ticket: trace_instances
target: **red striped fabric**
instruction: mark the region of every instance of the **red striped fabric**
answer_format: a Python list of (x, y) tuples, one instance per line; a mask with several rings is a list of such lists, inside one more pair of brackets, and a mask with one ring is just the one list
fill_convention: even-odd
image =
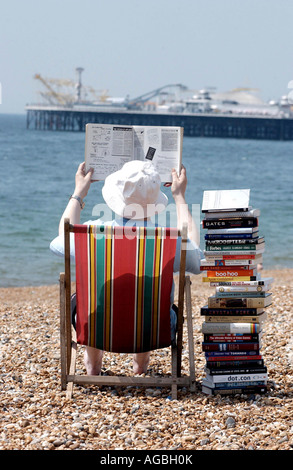
[(89, 288), (88, 283), (88, 247), (87, 226), (75, 226), (75, 260), (77, 268), (76, 271), (76, 290), (77, 294), (76, 299), (76, 309), (78, 313), (76, 321), (76, 331), (79, 344), (88, 344), (88, 329), (87, 325), (88, 319), (88, 292)]
[(141, 352), (168, 346), (170, 342), (170, 297), (173, 280), (173, 268), (177, 239), (177, 230), (161, 228), (137, 228), (134, 232), (131, 227), (113, 227), (101, 228), (97, 226), (76, 226), (75, 239), (76, 268), (77, 318), (77, 337), (78, 343), (113, 352)]
[[(115, 242), (115, 250), (113, 254), (114, 260), (114, 264), (113, 279), (119, 279), (115, 286), (115, 291), (113, 297), (113, 310), (115, 313), (113, 317), (112, 344), (112, 350), (119, 351), (123, 346), (121, 345), (132, 345), (134, 336), (134, 322), (135, 298), (136, 276), (136, 256), (134, 256), (136, 249), (136, 238), (130, 239), (122, 239), (118, 238)], [(123, 263), (121, 262), (121, 255), (123, 252)], [(123, 342), (121, 337), (123, 331)]]

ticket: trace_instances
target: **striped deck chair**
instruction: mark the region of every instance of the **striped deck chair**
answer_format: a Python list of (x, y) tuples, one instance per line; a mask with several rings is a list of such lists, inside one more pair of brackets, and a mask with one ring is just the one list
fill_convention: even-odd
[[(61, 388), (67, 391), (67, 396), (72, 398), (73, 384), (90, 384), (116, 386), (152, 386), (171, 387), (173, 398), (177, 398), (177, 386), (189, 386), (192, 391), (195, 387), (194, 356), (190, 288), (190, 278), (185, 276), (186, 242), (186, 232), (181, 234), (177, 229), (154, 227), (127, 227), (84, 225), (71, 225), (67, 219), (64, 224), (65, 254), (65, 272), (60, 274)], [(104, 375), (94, 376), (76, 374), (76, 357), (78, 345), (85, 345), (111, 352), (126, 353), (136, 353), (171, 347), (170, 375), (165, 377), (149, 376), (108, 376)], [(173, 267), (177, 238), (182, 235), (181, 263), (179, 276), (178, 297), (177, 337), (175, 342), (171, 341), (170, 320), (170, 297), (173, 280)], [(184, 293), (186, 293), (186, 303), (190, 369), (188, 375), (181, 376), (183, 325)], [(71, 310), (71, 282), (70, 241), (73, 243), (70, 233), (74, 233), (75, 256), (76, 310), (76, 325), (72, 327)]]

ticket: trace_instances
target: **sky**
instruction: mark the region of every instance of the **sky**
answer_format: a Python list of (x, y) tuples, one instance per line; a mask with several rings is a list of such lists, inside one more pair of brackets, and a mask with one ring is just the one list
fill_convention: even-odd
[(214, 87), (220, 92), (240, 87), (248, 87), (259, 90), (259, 95), (263, 100), (278, 99), (289, 92), (288, 85), (293, 79), (293, 0), (33, 0), (2, 0), (0, 15), (0, 79), (2, 94), (0, 113), (25, 113), (25, 105), (40, 100), (39, 91), (44, 91), (43, 85), (32, 77), (37, 73), (46, 78), (76, 79), (76, 67), (85, 68), (82, 77), (84, 84), (98, 90), (107, 90), (109, 95), (115, 97), (135, 97), (168, 84), (180, 83), (192, 90)]

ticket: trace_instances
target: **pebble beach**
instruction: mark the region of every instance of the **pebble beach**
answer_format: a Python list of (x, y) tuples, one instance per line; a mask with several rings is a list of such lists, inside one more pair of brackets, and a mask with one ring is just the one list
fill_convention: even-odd
[[(179, 389), (177, 400), (172, 400), (170, 389), (155, 388), (75, 386), (72, 400), (67, 399), (60, 382), (59, 321), (59, 285), (32, 287), (0, 288), (0, 324), (0, 405), (1, 409), (0, 450), (167, 450), (291, 450), (293, 446), (293, 314), (293, 269), (262, 270), (262, 277), (272, 276), (274, 280), (272, 291), (274, 304), (267, 308), (268, 316), (264, 326), (261, 354), (268, 369), (268, 391), (266, 395), (207, 396), (201, 392), (201, 380), (204, 375), (204, 354), (201, 349), (202, 341), (200, 307), (206, 304), (208, 297), (213, 294), (213, 288), (201, 281), (201, 276), (192, 276), (192, 296), (196, 375), (197, 387), (193, 393), (184, 388)], [(124, 354), (120, 355), (106, 353), (102, 372), (109, 375), (119, 373), (125, 375), (132, 374), (132, 356)], [(148, 374), (170, 373), (170, 352), (168, 348), (152, 353)], [(188, 351), (183, 349), (183, 375), (188, 369)], [(78, 373), (84, 372), (81, 346), (78, 355)]]

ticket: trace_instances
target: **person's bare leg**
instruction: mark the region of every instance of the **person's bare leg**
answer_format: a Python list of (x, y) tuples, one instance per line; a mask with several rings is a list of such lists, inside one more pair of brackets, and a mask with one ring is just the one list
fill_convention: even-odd
[(147, 372), (147, 370), (150, 358), (150, 352), (147, 352), (143, 353), (137, 353), (133, 355), (133, 370), (134, 374), (142, 374)]
[(103, 353), (103, 351), (95, 348), (89, 347), (87, 346), (84, 353), (84, 361), (86, 369), (88, 375), (99, 375), (101, 372)]

